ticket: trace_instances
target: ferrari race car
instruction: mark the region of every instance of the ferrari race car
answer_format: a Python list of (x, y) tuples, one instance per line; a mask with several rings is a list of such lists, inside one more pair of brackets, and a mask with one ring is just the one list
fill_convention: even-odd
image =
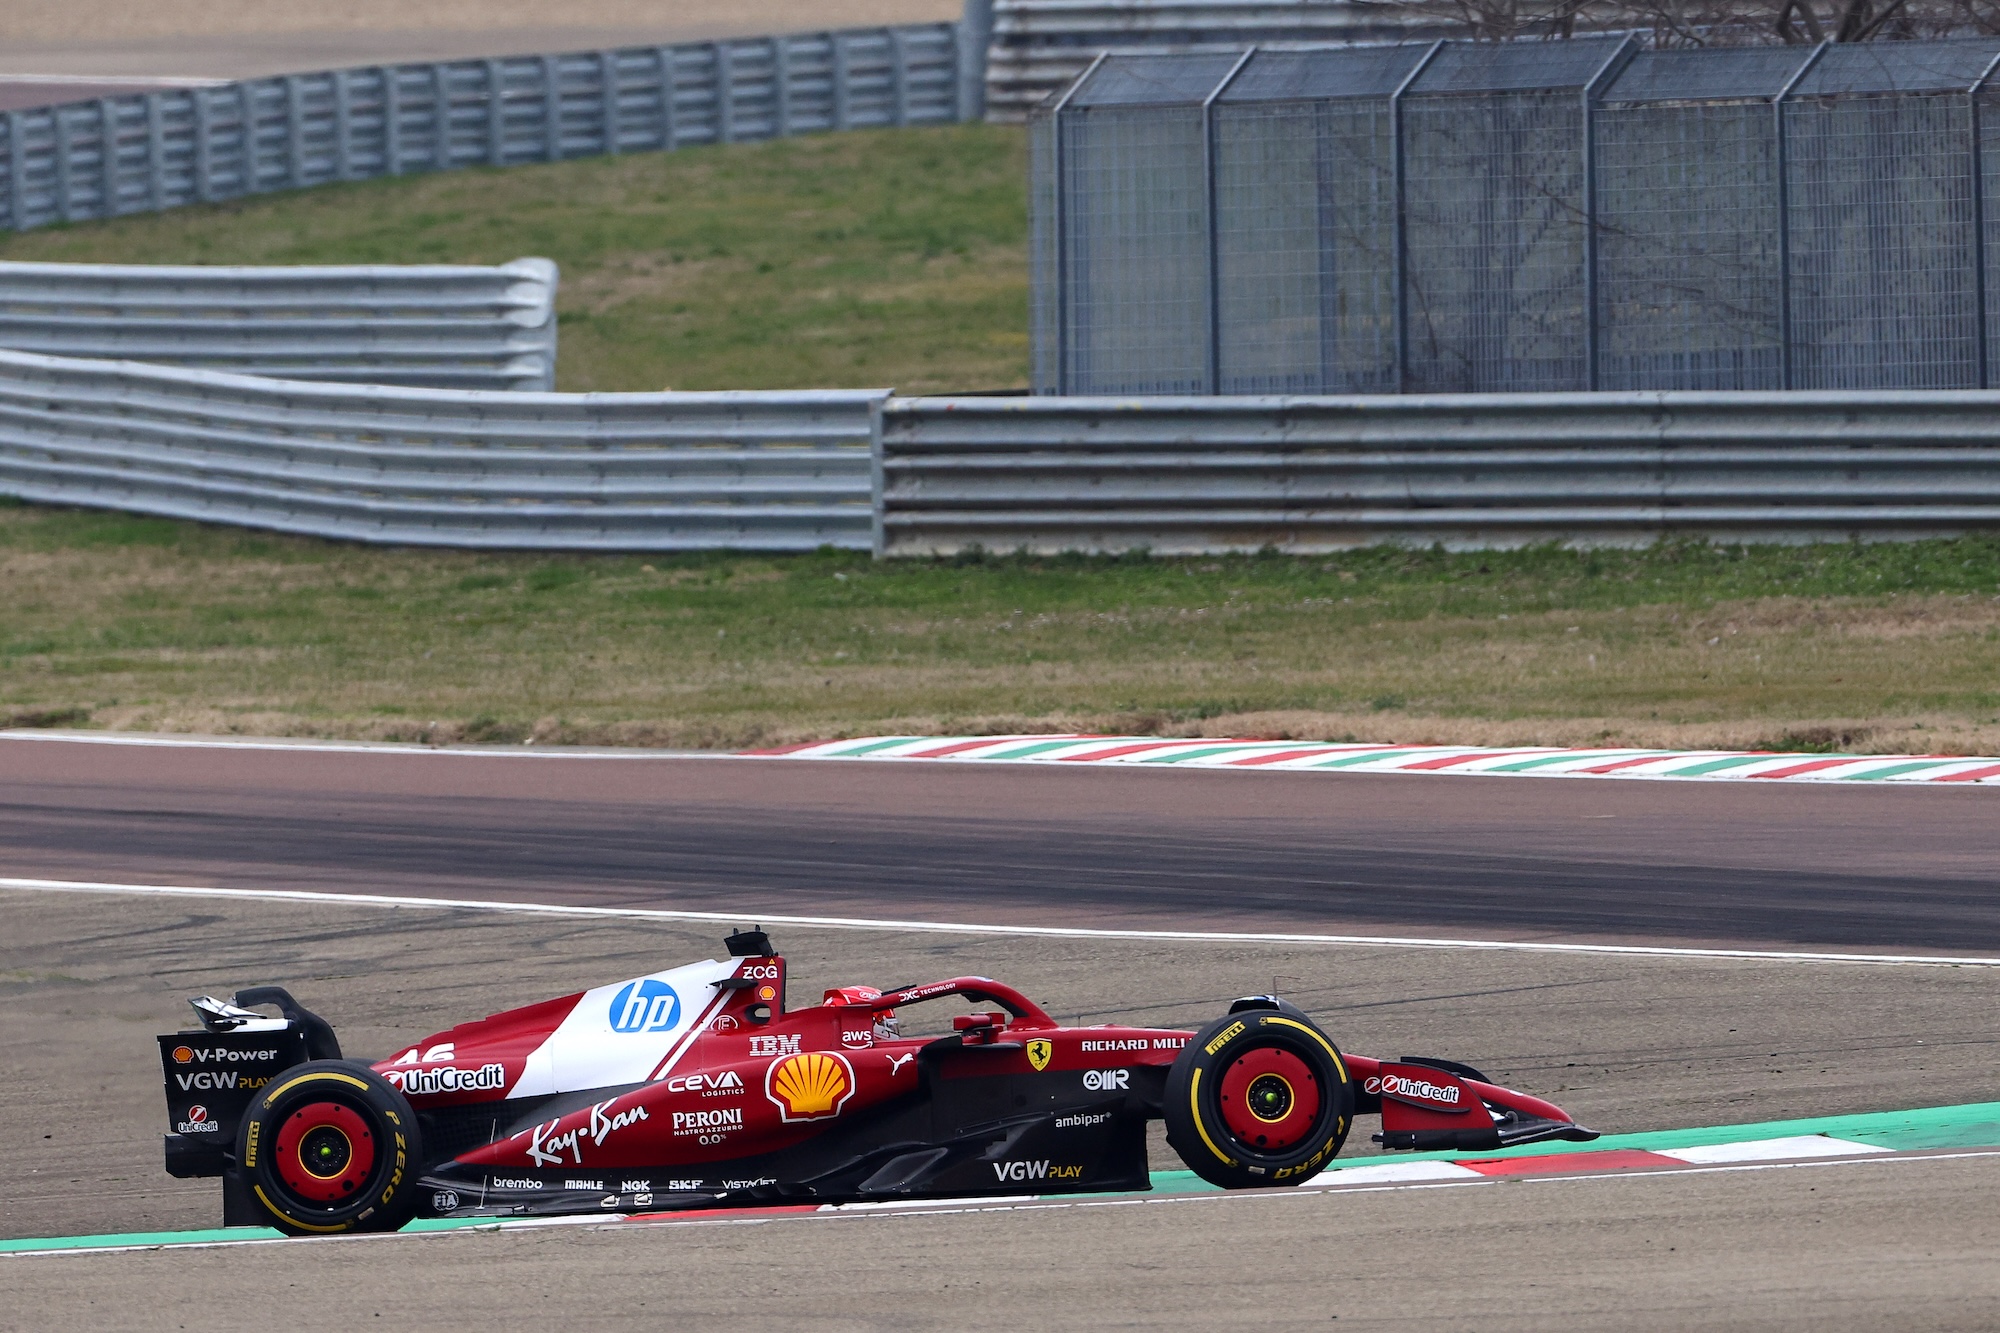
[[(786, 965), (760, 929), (729, 935), (727, 960), (694, 963), (462, 1024), (373, 1062), (344, 1058), (332, 1027), (275, 986), (192, 1000), (202, 1028), (159, 1037), (172, 1130), (165, 1138), (166, 1170), (178, 1177), (221, 1176), (225, 1225), (272, 1225), (292, 1235), (392, 1230), (417, 1217), (640, 1213), (748, 1204), (1147, 1190), (1147, 1120), (1164, 1117), (1169, 1143), (1193, 1172), (1225, 1189), (1293, 1185), (1314, 1177), (1341, 1149), (1357, 1113), (1381, 1116), (1379, 1142), (1390, 1148), (1477, 1151), (1545, 1139), (1596, 1138), (1551, 1103), (1501, 1087), (1459, 1062), (1411, 1057), (1388, 1061), (1343, 1054), (1296, 1006), (1273, 996), (1247, 996), (1199, 1031), (1061, 1024), (1013, 987), (975, 976), (887, 990), (844, 986), (810, 1007), (786, 1007)], [(943, 1035), (905, 1034), (905, 1012), (947, 998), (991, 1008), (956, 1014)]]

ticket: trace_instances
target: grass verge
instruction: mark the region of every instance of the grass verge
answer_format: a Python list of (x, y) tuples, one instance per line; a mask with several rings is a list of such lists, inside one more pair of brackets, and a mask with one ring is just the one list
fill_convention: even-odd
[(1010, 558), (873, 564), (861, 556), (568, 557), (372, 549), (168, 521), (0, 503), (0, 723), (418, 740), (731, 746), (870, 733), (1062, 729), (1464, 743), (1595, 743), (1970, 752), (2000, 752), (2000, 539), (1754, 549), (1671, 543), (1642, 551), (1422, 552), (1374, 549), (1332, 558)]
[(560, 264), (558, 388), (569, 390), (893, 387), (909, 392), (1020, 387), (1028, 378), (1025, 139), (1019, 129), (975, 125), (821, 135), (761, 143), (372, 181), (0, 236), (0, 259), (75, 262), (253, 264), (502, 262), (526, 255), (545, 255)]

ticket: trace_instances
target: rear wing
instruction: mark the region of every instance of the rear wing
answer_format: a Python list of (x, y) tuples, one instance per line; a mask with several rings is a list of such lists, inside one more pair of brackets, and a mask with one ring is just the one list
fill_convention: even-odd
[[(158, 1037), (169, 1125), (163, 1148), (167, 1173), (180, 1178), (222, 1176), (234, 1156), (237, 1127), (252, 1098), (282, 1071), (312, 1059), (341, 1058), (331, 1027), (275, 986), (239, 991), (231, 1004), (205, 997), (190, 1002), (204, 1026)], [(272, 1018), (244, 1007), (257, 1004), (277, 1005), (284, 1017)]]

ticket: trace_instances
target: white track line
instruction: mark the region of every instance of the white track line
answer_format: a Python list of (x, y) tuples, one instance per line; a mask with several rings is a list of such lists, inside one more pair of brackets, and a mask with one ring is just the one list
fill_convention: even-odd
[(730, 912), (602, 907), (337, 892), (127, 884), (0, 877), (0, 890), (233, 899), (331, 905), (464, 910), (542, 916), (736, 924), (748, 922), (803, 927), (1046, 938), (1331, 945), (1385, 948), (1410, 948), (1890, 966), (2000, 967), (2000, 957), (1956, 956), (1932, 954), (1879, 954), (1587, 944), (1302, 933), (1087, 928), (772, 914), (749, 908)]
[(712, 1215), (644, 1220), (591, 1216), (513, 1221), (496, 1219), (495, 1225), (436, 1231), (287, 1239), (269, 1237), (23, 1250), (0, 1253), (0, 1259), (44, 1259), (151, 1251), (392, 1242), (537, 1230), (564, 1225), (611, 1230), (763, 1225), (848, 1219), (859, 1220), (923, 1219), (971, 1214), (1286, 1201), (1329, 1195), (1480, 1188), (1513, 1182), (1552, 1186), (1576, 1183), (1863, 1166), (1900, 1165), (2000, 1157), (2000, 1149), (1955, 1152), (1663, 1168), (1552, 1175), (1345, 1185), (1336, 1180), (1318, 1181), (1288, 1190), (1226, 1191), (1099, 1198), (1028, 1197), (996, 1203), (943, 1200), (913, 1202), (907, 1207), (875, 1210), (834, 1206), (802, 1212), (732, 1216), (726, 1209)]

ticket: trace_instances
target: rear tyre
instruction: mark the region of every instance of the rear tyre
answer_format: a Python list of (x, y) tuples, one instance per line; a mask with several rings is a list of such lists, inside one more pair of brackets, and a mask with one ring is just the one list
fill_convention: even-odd
[(272, 1079), (247, 1110), (238, 1132), (237, 1162), (246, 1192), (272, 1225), (292, 1236), (399, 1230), (414, 1214), (421, 1145), (416, 1118), (402, 1093), (365, 1065), (338, 1061), (317, 1061), (295, 1066)]
[(1354, 1088), (1343, 1059), (1329, 1039), (1301, 1013), (1287, 1005), (1277, 1010), (1247, 1010), (1217, 1020), (1200, 1031), (1177, 1058), (1166, 1080), (1164, 1117), (1169, 1142), (1189, 1168), (1208, 1182), (1230, 1189), (1300, 1184), (1318, 1173), (1339, 1151), (1353, 1122)]

